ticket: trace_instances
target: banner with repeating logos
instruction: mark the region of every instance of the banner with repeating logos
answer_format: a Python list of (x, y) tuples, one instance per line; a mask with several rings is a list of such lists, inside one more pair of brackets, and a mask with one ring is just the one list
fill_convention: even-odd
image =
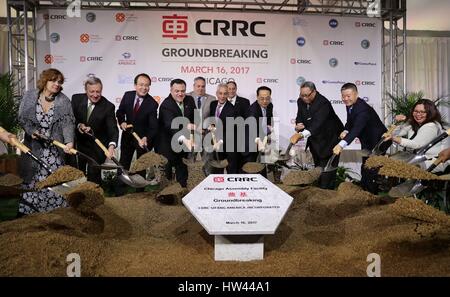
[[(68, 17), (65, 10), (43, 10), (38, 13), (37, 32), (38, 72), (50, 67), (60, 69), (65, 76), (64, 93), (70, 97), (75, 93), (83, 92), (83, 83), (88, 76), (94, 75), (102, 79), (104, 86), (103, 95), (118, 106), (124, 92), (133, 89), (133, 77), (140, 72), (148, 73), (152, 80), (150, 94), (158, 100), (164, 99), (169, 93), (169, 81), (174, 78), (183, 78), (187, 83), (187, 92), (191, 91), (194, 77), (203, 76), (207, 82), (207, 93), (215, 95), (217, 84), (233, 80), (237, 82), (239, 95), (248, 98), (252, 103), (256, 98), (256, 89), (263, 85), (271, 88), (275, 116), (279, 117), (280, 147), (285, 147), (293, 131), (297, 108), (296, 102), (299, 96), (299, 85), (306, 80), (314, 82), (319, 92), (329, 99), (344, 124), (346, 120), (345, 107), (341, 101), (340, 88), (345, 82), (354, 82), (358, 87), (360, 97), (367, 101), (380, 115), (381, 97), (381, 21), (370, 18), (341, 17), (219, 12), (167, 11), (143, 11), (81, 10), (81, 17)], [(350, 148), (358, 149), (359, 145), (355, 142)]]

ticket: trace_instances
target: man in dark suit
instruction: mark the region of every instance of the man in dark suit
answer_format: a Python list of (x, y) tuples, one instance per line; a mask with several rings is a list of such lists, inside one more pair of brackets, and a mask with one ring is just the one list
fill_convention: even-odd
[[(306, 147), (309, 148), (313, 157), (315, 166), (324, 168), (333, 152), (333, 148), (339, 141), (339, 136), (343, 129), (343, 124), (336, 114), (329, 100), (318, 92), (313, 82), (306, 81), (300, 86), (300, 96), (297, 102), (298, 111), (297, 111), (295, 131), (300, 132), (291, 138), (291, 142), (296, 142), (302, 138), (307, 138), (307, 143)], [(319, 179), (319, 187), (325, 189), (334, 189), (336, 174), (336, 170), (331, 172), (322, 173)], [(339, 157), (336, 157), (332, 165), (337, 166), (339, 162)]]
[[(382, 136), (387, 130), (375, 110), (362, 99), (358, 97), (358, 91), (356, 85), (352, 83), (346, 83), (341, 88), (342, 100), (346, 106), (347, 114), (347, 121), (345, 125), (344, 130), (340, 135), (341, 141), (333, 148), (333, 152), (338, 155), (342, 152), (343, 149), (357, 137), (359, 138), (362, 149), (372, 150), (382, 137)], [(378, 191), (378, 187), (375, 181), (376, 175), (376, 171), (365, 169), (364, 164), (367, 158), (363, 158), (361, 169), (361, 185), (364, 189), (376, 194)], [(391, 143), (386, 142), (385, 147), (387, 148)]]
[[(129, 169), (135, 150), (138, 158), (146, 152), (144, 146), (151, 150), (154, 146), (158, 128), (158, 123), (157, 116), (158, 104), (152, 96), (148, 94), (150, 89), (151, 81), (150, 77), (146, 73), (141, 73), (136, 76), (134, 80), (135, 91), (126, 91), (122, 98), (120, 105), (116, 113), (117, 120), (122, 131), (121, 148), (120, 162), (125, 169)], [(142, 139), (139, 144), (131, 133), (125, 132), (129, 124), (133, 124), (133, 131)], [(121, 195), (123, 191), (119, 191), (116, 195)]]
[[(229, 144), (227, 148), (228, 140), (234, 142), (235, 142), (234, 135), (234, 129), (227, 134), (227, 122), (234, 119), (235, 112), (234, 107), (228, 100), (228, 87), (224, 84), (219, 84), (216, 93), (217, 100), (212, 102), (210, 108), (210, 117), (215, 119), (214, 127), (216, 128), (215, 133), (217, 141), (216, 147), (214, 149), (221, 152), (218, 155), (220, 160), (227, 159), (228, 163), (227, 170), (227, 174), (234, 174), (238, 173), (238, 170), (236, 162), (234, 162), (236, 158), (236, 154), (234, 149), (234, 145)], [(215, 168), (212, 173), (223, 173), (225, 170)]]
[[(194, 118), (195, 102), (191, 96), (186, 96), (186, 84), (184, 80), (180, 79), (175, 79), (170, 82), (170, 93), (168, 97), (164, 99), (160, 106), (159, 113), (159, 130), (156, 151), (165, 156), (168, 160), (165, 170), (166, 178), (172, 180), (172, 167), (175, 167), (175, 171), (176, 179), (183, 188), (187, 186), (188, 173), (187, 166), (183, 163), (183, 158), (187, 157), (189, 151), (193, 148), (193, 144), (190, 139), (191, 131), (195, 131)], [(176, 126), (176, 128), (172, 128), (172, 123)], [(173, 122), (175, 120), (178, 122)]]
[[(234, 117), (238, 119), (242, 118), (244, 120), (248, 117), (247, 113), (249, 109), (250, 105), (250, 101), (243, 97), (237, 95), (237, 83), (234, 81), (227, 81), (228, 93), (228, 100), (234, 107)], [(245, 139), (238, 137), (240, 131), (237, 125), (234, 130), (235, 154), (231, 161), (233, 164), (229, 166), (237, 168), (240, 173), (241, 169), (245, 161)]]
[[(102, 83), (100, 79), (96, 77), (90, 77), (85, 83), (85, 94), (74, 94), (71, 101), (73, 111), (76, 121), (76, 146), (78, 150), (91, 156), (100, 164), (104, 162), (106, 158), (104, 153), (85, 132), (93, 131), (96, 136), (108, 149), (110, 157), (115, 155), (115, 150), (118, 140), (118, 129), (114, 113), (115, 105), (102, 96)], [(82, 157), (78, 157), (78, 168), (86, 173), (88, 180), (100, 184), (101, 182), (101, 170), (91, 166), (87, 166), (87, 161)]]
[[(257, 100), (252, 104), (250, 106), (247, 113), (248, 119), (253, 118), (256, 123), (256, 127), (252, 127), (246, 126), (246, 139), (247, 143), (246, 148), (247, 151), (246, 162), (256, 162), (258, 157), (259, 153), (256, 149), (260, 150), (264, 138), (269, 135), (272, 131), (273, 105), (271, 102), (271, 89), (265, 86), (262, 86), (257, 89)], [(265, 168), (261, 175), (266, 176), (267, 174)], [(249, 128), (256, 128), (256, 131), (250, 131)], [(258, 140), (258, 144), (255, 149), (254, 143)], [(254, 132), (256, 132), (257, 139), (254, 138)]]

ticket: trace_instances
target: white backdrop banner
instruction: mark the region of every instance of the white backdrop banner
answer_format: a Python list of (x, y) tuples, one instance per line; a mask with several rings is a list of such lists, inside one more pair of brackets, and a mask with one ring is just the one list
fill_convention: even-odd
[[(124, 92), (133, 89), (133, 79), (136, 74), (145, 72), (152, 78), (150, 93), (158, 100), (165, 98), (169, 93), (169, 81), (174, 78), (183, 78), (187, 83), (187, 92), (192, 90), (193, 79), (197, 76), (205, 76), (207, 83), (207, 92), (215, 96), (216, 84), (233, 80), (237, 82), (239, 95), (246, 97), (252, 102), (256, 99), (256, 89), (263, 84), (271, 88), (275, 114), (279, 119), (281, 147), (285, 145), (292, 134), (297, 110), (296, 102), (299, 95), (299, 86), (304, 80), (314, 81), (319, 92), (329, 99), (342, 121), (346, 121), (345, 107), (340, 100), (340, 87), (347, 82), (353, 82), (358, 86), (360, 96), (380, 113), (381, 95), (381, 23), (378, 19), (366, 18), (217, 12), (199, 12), (82, 10), (79, 18), (66, 16), (66, 10), (47, 10), (38, 12), (38, 71), (53, 67), (62, 71), (66, 78), (64, 93), (70, 97), (75, 93), (84, 92), (83, 83), (90, 74), (102, 79), (104, 86), (103, 95), (118, 106)], [(357, 143), (349, 148), (359, 148)]]

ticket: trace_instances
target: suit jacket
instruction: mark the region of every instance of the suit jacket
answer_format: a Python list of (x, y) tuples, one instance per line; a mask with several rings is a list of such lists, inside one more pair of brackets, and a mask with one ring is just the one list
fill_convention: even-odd
[[(117, 144), (119, 131), (118, 130), (117, 123), (115, 117), (115, 105), (102, 96), (101, 98), (96, 104), (90, 116), (89, 121), (86, 121), (87, 117), (88, 97), (84, 92), (83, 94), (74, 94), (71, 99), (73, 112), (75, 117), (75, 126), (78, 127), (78, 124), (82, 123), (91, 127), (96, 137), (107, 147), (111, 141)], [(82, 134), (76, 128), (76, 147), (82, 152), (88, 154), (93, 154), (95, 159), (100, 162), (103, 162), (105, 158), (103, 151), (99, 148), (89, 136)]]
[[(226, 130), (227, 122), (228, 120), (232, 120), (234, 118), (235, 112), (233, 104), (232, 104), (228, 101), (226, 101), (223, 107), (219, 116), (219, 118), (222, 122), (222, 129), (217, 130), (216, 135), (217, 140), (218, 142), (221, 138), (223, 141), (223, 149), (225, 152), (227, 139), (231, 140), (232, 136), (234, 139), (234, 143), (236, 143), (236, 135), (231, 131), (228, 136), (227, 132), (227, 128)], [(219, 102), (216, 100), (211, 103), (210, 110), (210, 117), (215, 117), (216, 108), (217, 108)], [(216, 123), (216, 127), (218, 127), (217, 125)]]
[(248, 111), (250, 106), (250, 102), (248, 99), (238, 96), (236, 96), (234, 107), (235, 113), (235, 117), (242, 117), (245, 119), (246, 119), (248, 115)]
[(339, 141), (339, 136), (342, 131), (344, 126), (339, 118), (336, 114), (329, 100), (317, 92), (316, 96), (312, 103), (309, 106), (309, 110), (306, 103), (300, 98), (297, 101), (298, 112), (297, 112), (296, 123), (302, 123), (305, 125), (305, 129), (311, 132), (311, 136), (308, 137), (307, 144), (311, 149), (311, 153), (315, 155), (316, 158), (321, 159), (329, 158), (332, 154), (332, 149)]
[(360, 98), (358, 98), (356, 102), (352, 106), (351, 114), (349, 111), (349, 107), (347, 107), (347, 122), (343, 128), (349, 132), (344, 139), (349, 144), (353, 141), (355, 137), (358, 137), (361, 143), (361, 148), (364, 149), (372, 150), (376, 144), (381, 138), (383, 133), (387, 131), (386, 127), (384, 125), (373, 108)]
[[(262, 135), (262, 137), (266, 136), (267, 131), (262, 131), (261, 129), (261, 125), (262, 121), (261, 120), (263, 116), (261, 108), (257, 101), (256, 101), (252, 104), (251, 104), (247, 112), (248, 117), (252, 117), (256, 119), (257, 127), (257, 136)], [(267, 108), (266, 113), (267, 121), (267, 125), (272, 125), (273, 111), (273, 105), (274, 104), (270, 103)]]
[[(140, 138), (147, 137), (147, 142), (149, 150), (153, 148), (158, 130), (158, 121), (157, 116), (158, 104), (152, 96), (148, 94), (144, 97), (136, 116), (135, 116), (133, 112), (136, 94), (136, 91), (127, 91), (122, 98), (120, 105), (116, 113), (117, 120), (119, 125), (125, 122), (129, 124), (133, 124), (133, 130)], [(131, 138), (135, 139), (128, 133), (122, 133), (122, 141), (124, 141), (124, 136), (129, 142)]]
[[(203, 120), (210, 116), (210, 104), (215, 101), (217, 100), (216, 97), (209, 94), (206, 94), (202, 97), (206, 97), (202, 103), (201, 107), (202, 127), (203, 129), (207, 129), (208, 125), (205, 123), (203, 123)], [(195, 106), (198, 110), (197, 101), (199, 95), (195, 94), (193, 91), (187, 94), (193, 98)]]
[(171, 147), (172, 139), (176, 133), (179, 137), (178, 131), (188, 139), (190, 136), (190, 131), (181, 127), (173, 128), (171, 126), (173, 120), (178, 117), (184, 117), (188, 119), (189, 123), (194, 123), (194, 114), (195, 106), (194, 99), (190, 96), (185, 97), (183, 102), (184, 116), (183, 114), (174, 98), (170, 94), (161, 104), (159, 110), (159, 123), (158, 140), (156, 144), (156, 151), (165, 156), (169, 160), (173, 160), (177, 157), (187, 155), (183, 151), (179, 153), (174, 152)]

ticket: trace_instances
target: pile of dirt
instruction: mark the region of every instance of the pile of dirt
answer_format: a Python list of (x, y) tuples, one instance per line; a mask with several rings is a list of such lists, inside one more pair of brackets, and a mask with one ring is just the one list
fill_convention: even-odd
[(179, 183), (175, 183), (166, 187), (161, 191), (157, 194), (156, 199), (161, 202), (167, 204), (176, 204), (181, 202), (182, 196), (183, 198), (188, 191), (187, 189), (182, 187)]
[(66, 200), (70, 206), (77, 210), (81, 212), (91, 212), (100, 205), (104, 204), (105, 199), (103, 190), (100, 186), (95, 183), (91, 182), (85, 182), (75, 187), (65, 194)]
[(252, 162), (248, 162), (244, 164), (242, 168), (243, 171), (250, 174), (255, 174), (259, 173), (264, 169), (265, 165), (260, 163)]
[(84, 176), (83, 172), (71, 166), (65, 165), (66, 166), (59, 167), (56, 171), (51, 174), (45, 179), (36, 183), (36, 187), (39, 189), (43, 189), (44, 188), (49, 187), (60, 184), (66, 182), (75, 180), (84, 177)]
[(188, 169), (188, 175), (187, 188), (189, 192), (205, 179), (205, 176), (202, 169), (205, 163), (196, 161), (197, 162), (192, 162), (192, 160), (183, 159), (183, 162), (187, 165)]
[(437, 175), (431, 173), (416, 166), (408, 164), (399, 160), (397, 160), (384, 156), (372, 156), (366, 161), (365, 166), (370, 169), (379, 168), (378, 174), (383, 176), (396, 177), (408, 179), (433, 180), (440, 179)]
[(5, 186), (9, 187), (18, 186), (23, 183), (23, 179), (13, 174), (8, 173), (4, 175), (1, 175), (0, 178), (0, 186)]
[(303, 185), (308, 185), (314, 183), (320, 176), (322, 171), (321, 168), (313, 168), (315, 169), (307, 170), (291, 170), (282, 180), (283, 184), (292, 186)]
[[(66, 256), (71, 253), (78, 253), (81, 258), (82, 276), (366, 276), (367, 254), (376, 253), (381, 256), (381, 276), (450, 276), (450, 232), (446, 229), (435, 227), (443, 223), (442, 219), (430, 220), (418, 227), (417, 219), (398, 215), (390, 210), (394, 205), (382, 205), (377, 197), (363, 191), (353, 184), (343, 182), (337, 191), (325, 190), (314, 187), (289, 187), (294, 200), (274, 235), (265, 235), (264, 240), (264, 260), (248, 262), (214, 262), (214, 237), (206, 233), (202, 227), (183, 205), (165, 205), (156, 201), (154, 192), (137, 193), (118, 198), (106, 198), (104, 204), (97, 207), (89, 214), (83, 214), (71, 208), (58, 209), (52, 212), (30, 215), (17, 220), (0, 223), (0, 276), (65, 276), (67, 267)], [(418, 206), (414, 212), (420, 213), (426, 211)]]
[(130, 169), (130, 173), (134, 173), (145, 170), (153, 166), (158, 167), (162, 166), (166, 164), (167, 164), (167, 159), (163, 156), (152, 151), (144, 154), (134, 161), (131, 165)]

